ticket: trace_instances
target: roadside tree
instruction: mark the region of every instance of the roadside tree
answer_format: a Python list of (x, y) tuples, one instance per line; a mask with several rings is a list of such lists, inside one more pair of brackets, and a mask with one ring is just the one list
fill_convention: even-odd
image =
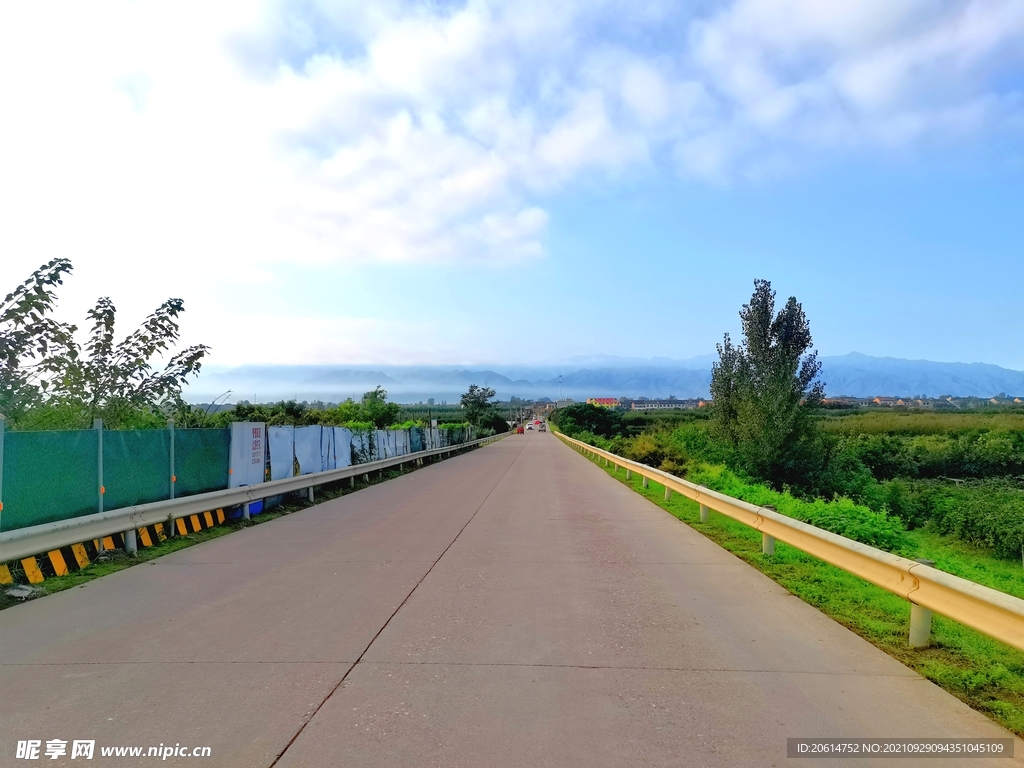
[(40, 405), (50, 390), (53, 379), (59, 372), (61, 364), (75, 349), (73, 338), (75, 326), (61, 323), (49, 316), (57, 302), (54, 287), (63, 283), (63, 276), (73, 270), (69, 259), (57, 258), (43, 265), (5, 297), (0, 305), (0, 412), (15, 425), (31, 409)]
[(466, 420), (475, 426), (480, 427), (485, 418), (491, 417), (493, 404), (489, 401), (496, 396), (496, 391), (489, 387), (480, 387), (475, 384), (471, 384), (467, 392), (462, 395), (460, 399)]
[(48, 316), (55, 304), (54, 288), (72, 268), (69, 259), (56, 259), (40, 267), (32, 276), (6, 297), (0, 307), (0, 410), (18, 428), (88, 428), (98, 416), (110, 427), (133, 427), (159, 423), (165, 415), (182, 408), (181, 391), (189, 376), (198, 372), (209, 347), (197, 344), (173, 355), (161, 368), (158, 360), (172, 351), (179, 338), (178, 316), (184, 311), (182, 299), (169, 299), (144, 321), (141, 326), (118, 343), (114, 342), (115, 307), (109, 298), (101, 298), (87, 316), (93, 325), (84, 349), (75, 341), (76, 326), (60, 323)]
[(712, 430), (735, 452), (736, 462), (745, 471), (778, 487), (788, 484), (800, 487), (812, 485), (826, 458), (813, 413), (821, 404), (824, 384), (817, 379), (821, 369), (816, 352), (810, 351), (812, 340), (808, 321), (800, 303), (792, 296), (776, 314), (774, 293), (768, 280), (756, 280), (752, 298), (740, 311), (744, 337), (742, 344), (734, 345), (728, 333), (718, 346), (719, 360), (713, 365), (711, 391), (713, 401)]
[(209, 348), (205, 344), (194, 345), (174, 354), (161, 367), (159, 359), (173, 350), (180, 336), (178, 318), (184, 310), (183, 300), (175, 298), (168, 299), (146, 318), (140, 326), (120, 341), (115, 343), (116, 308), (108, 297), (102, 297), (87, 314), (93, 325), (82, 355), (77, 347), (61, 367), (60, 378), (55, 384), (52, 404), (62, 411), (65, 419), (80, 428), (89, 427), (95, 418), (102, 418), (108, 427), (117, 428), (143, 426), (150, 419), (160, 419), (180, 405), (182, 389), (190, 376), (198, 373)]
[(371, 391), (364, 393), (360, 404), (359, 417), (361, 421), (371, 422), (379, 429), (384, 429), (398, 421), (402, 409), (398, 404), (387, 402), (387, 391), (379, 385)]

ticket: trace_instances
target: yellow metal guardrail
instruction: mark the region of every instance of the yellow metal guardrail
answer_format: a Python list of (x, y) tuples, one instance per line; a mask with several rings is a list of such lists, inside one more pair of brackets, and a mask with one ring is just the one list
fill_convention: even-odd
[(1024, 651), (1024, 600), (941, 571), (928, 565), (889, 553), (788, 517), (770, 509), (741, 501), (643, 464), (629, 460), (556, 432), (557, 437), (579, 451), (626, 470), (628, 476), (633, 472), (666, 487), (666, 498), (673, 490), (699, 503), (702, 522), (706, 520), (709, 508), (762, 532), (762, 550), (768, 554), (773, 553), (776, 539), (842, 569), (911, 602), (910, 646), (916, 647), (928, 646), (932, 611)]

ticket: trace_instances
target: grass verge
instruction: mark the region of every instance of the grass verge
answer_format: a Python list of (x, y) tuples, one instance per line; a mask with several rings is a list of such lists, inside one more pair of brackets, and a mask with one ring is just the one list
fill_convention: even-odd
[[(664, 487), (652, 481), (643, 489), (641, 476), (626, 480), (624, 473), (590, 458), (607, 473), (774, 580), (794, 594), (1017, 735), (1024, 738), (1024, 653), (943, 617), (934, 616), (932, 646), (926, 649), (913, 650), (908, 647), (910, 604), (899, 597), (781, 542), (777, 542), (774, 557), (761, 554), (761, 534), (712, 510), (708, 523), (700, 523), (698, 503), (674, 493), (669, 501), (664, 500)], [(1024, 584), (1019, 563), (1002, 560), (970, 545), (923, 531), (909, 533), (922, 556), (934, 560), (940, 569), (1023, 598)]]
[[(260, 513), (247, 520), (236, 520), (188, 535), (177, 535), (151, 547), (139, 549), (135, 556), (130, 556), (119, 550), (112, 553), (109, 559), (95, 561), (79, 571), (62, 576), (49, 578), (35, 586), (40, 590), (31, 600), (79, 586), (100, 577), (142, 564), (176, 551), (229, 534), (240, 529), (263, 524), (314, 505), (352, 493), (413, 471), (417, 468), (411, 461), (404, 471), (388, 470), (370, 475), (370, 482), (366, 483), (357, 478), (354, 487), (349, 486), (348, 479), (315, 487), (315, 501), (312, 505), (303, 494), (290, 496), (282, 504)], [(0, 611), (27, 601), (6, 595), (4, 588), (0, 588)]]

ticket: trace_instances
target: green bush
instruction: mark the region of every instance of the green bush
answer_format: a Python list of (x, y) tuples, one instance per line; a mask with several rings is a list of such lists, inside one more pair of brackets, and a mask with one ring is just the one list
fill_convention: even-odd
[(582, 440), (625, 457), (676, 474), (753, 503), (772, 504), (787, 515), (885, 549), (900, 550), (905, 530), (925, 527), (991, 549), (1002, 557), (1019, 558), (1024, 544), (1024, 435), (1022, 414), (907, 414), (885, 413), (823, 418), (826, 428), (820, 441), (821, 467), (783, 495), (748, 478), (733, 452), (710, 434), (707, 419), (660, 419), (648, 415), (641, 433), (615, 427), (623, 422), (605, 410), (591, 406), (564, 413), (563, 430)]
[(625, 431), (623, 426), (621, 414), (617, 410), (586, 404), (575, 404), (558, 410), (549, 418), (562, 431), (569, 436), (584, 439), (578, 436), (583, 433), (587, 433), (605, 438), (610, 438), (623, 435)]
[(1011, 476), (1024, 474), (1024, 431), (1003, 429), (984, 430), (975, 429), (943, 434), (930, 433), (915, 435), (873, 432), (843, 435), (838, 442), (840, 451), (855, 457), (871, 470), (876, 479), (883, 481), (898, 477), (909, 478), (933, 478), (948, 477), (970, 479)]
[(763, 485), (746, 481), (723, 466), (704, 465), (690, 473), (688, 480), (698, 484), (759, 506), (774, 506), (779, 513), (823, 529), (890, 552), (903, 553), (910, 548), (905, 527), (899, 519), (882, 512), (874, 511), (847, 498), (841, 497), (828, 501), (819, 498), (809, 501), (799, 499), (786, 492), (775, 491)]
[(414, 420), (408, 420), (394, 424), (388, 426), (387, 429), (392, 430), (403, 430), (421, 427), (423, 426), (421, 422)]
[(500, 413), (492, 412), (483, 416), (480, 420), (478, 426), (481, 436), (488, 436), (496, 434), (501, 434), (509, 431), (509, 427), (508, 423)]
[(592, 433), (587, 431), (578, 431), (573, 437), (578, 440), (606, 451), (612, 451), (616, 447), (614, 442), (609, 439)]
[(971, 543), (992, 548), (1004, 557), (1017, 558), (1024, 552), (1024, 485), (1003, 479), (960, 484), (924, 484), (918, 493), (921, 505), (927, 507), (927, 514), (939, 532), (954, 535)]
[(911, 549), (903, 521), (883, 510), (877, 511), (843, 496), (829, 501), (820, 498), (809, 500), (800, 499), (787, 492), (776, 491), (765, 485), (749, 481), (722, 465), (695, 463), (687, 456), (674, 455), (682, 463), (680, 472), (672, 465), (677, 461), (660, 451), (658, 438), (673, 433), (647, 434), (634, 438), (616, 438), (611, 440), (588, 432), (579, 432), (574, 437), (585, 443), (681, 476), (686, 472), (687, 479), (697, 484), (758, 506), (772, 506), (781, 514), (889, 552), (908, 554)]

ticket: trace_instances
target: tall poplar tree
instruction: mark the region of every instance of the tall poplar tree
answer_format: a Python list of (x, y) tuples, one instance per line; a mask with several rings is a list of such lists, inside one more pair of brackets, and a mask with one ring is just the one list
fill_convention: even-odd
[(711, 391), (713, 401), (712, 423), (715, 434), (733, 448), (738, 464), (749, 473), (778, 487), (784, 485), (807, 486), (811, 475), (822, 466), (824, 458), (817, 428), (811, 413), (821, 405), (824, 384), (818, 378), (822, 367), (812, 346), (809, 323), (801, 305), (794, 297), (790, 297), (783, 308), (776, 313), (775, 294), (768, 280), (756, 280), (754, 294), (740, 312), (744, 341), (735, 346), (728, 333), (718, 346), (719, 360), (713, 365)]

